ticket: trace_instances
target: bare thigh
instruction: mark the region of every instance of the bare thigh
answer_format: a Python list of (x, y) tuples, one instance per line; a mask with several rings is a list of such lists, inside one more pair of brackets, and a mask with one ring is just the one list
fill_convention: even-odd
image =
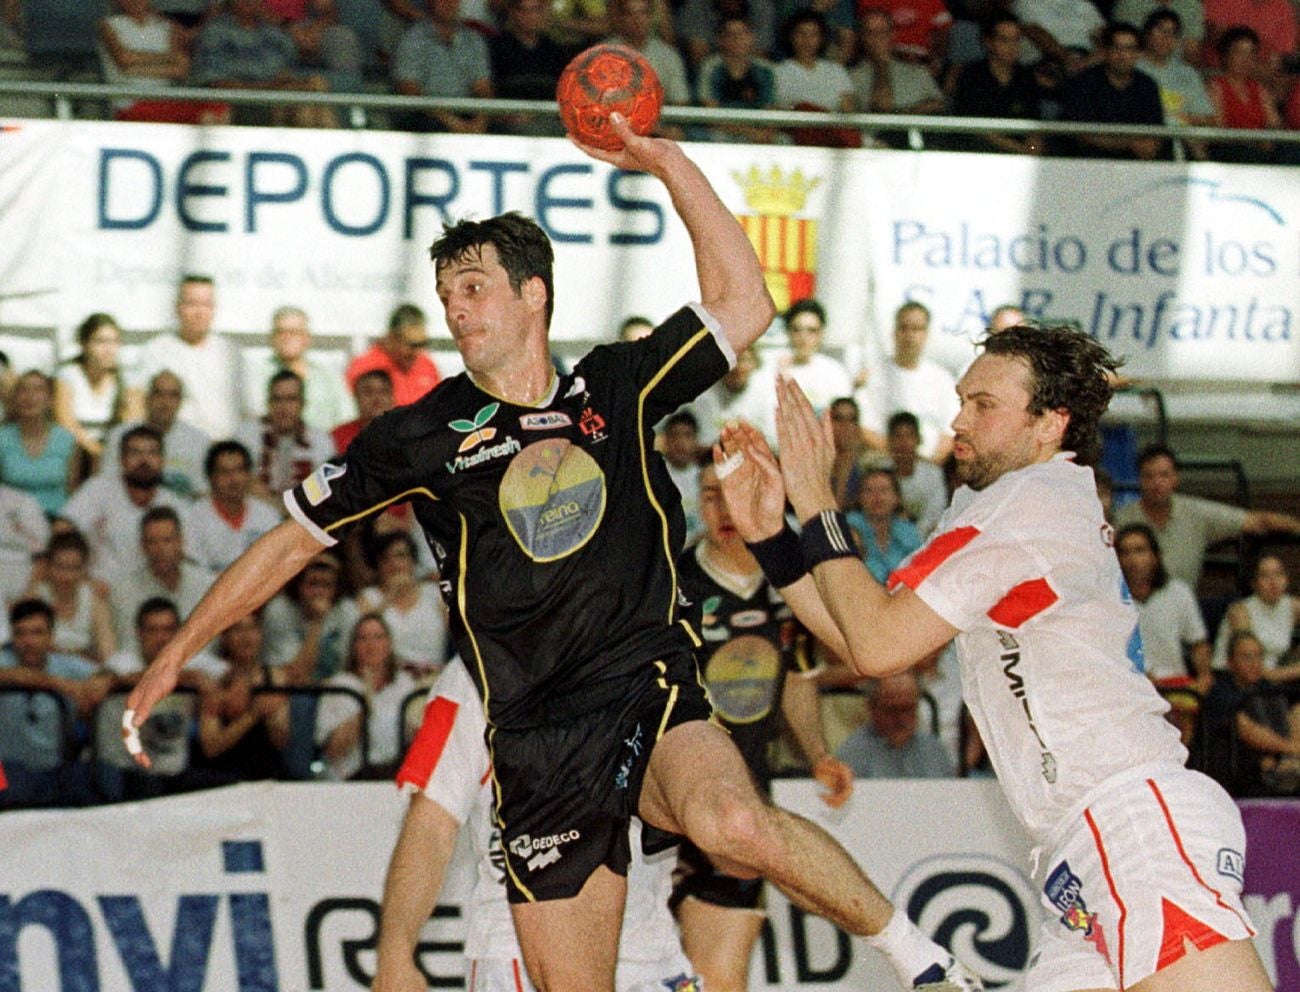
[(512, 916), (528, 973), (539, 992), (613, 992), (618, 946), (626, 895), (626, 879), (602, 865), (591, 875), (577, 896), (571, 898), (512, 904)]

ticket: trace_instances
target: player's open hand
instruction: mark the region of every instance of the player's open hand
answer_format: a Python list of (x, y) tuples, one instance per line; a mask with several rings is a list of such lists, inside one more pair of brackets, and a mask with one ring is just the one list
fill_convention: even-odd
[(829, 416), (819, 419), (796, 381), (782, 374), (777, 380), (777, 434), (781, 452), (780, 467), (787, 495), (800, 522), (805, 522), (825, 509), (838, 509), (831, 483), (835, 452)]
[(753, 425), (743, 422), (734, 422), (724, 426), (719, 441), (713, 448), (714, 463), (729, 515), (742, 539), (751, 543), (771, 537), (780, 532), (784, 525), (785, 493), (779, 466), (764, 437)]
[(640, 171), (659, 175), (668, 156), (682, 153), (676, 143), (664, 138), (638, 135), (622, 114), (615, 112), (610, 115), (610, 126), (623, 143), (623, 148), (614, 151), (596, 148), (570, 138), (585, 154), (626, 171)]
[(819, 794), (823, 802), (833, 809), (838, 809), (851, 797), (854, 787), (854, 774), (850, 767), (833, 756), (826, 754), (812, 767), (813, 776), (826, 789)]

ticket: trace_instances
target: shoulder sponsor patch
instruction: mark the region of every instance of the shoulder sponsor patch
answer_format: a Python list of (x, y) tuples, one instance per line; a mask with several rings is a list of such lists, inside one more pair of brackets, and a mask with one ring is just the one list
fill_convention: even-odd
[(321, 465), (303, 481), (302, 486), (303, 493), (311, 506), (318, 506), (332, 495), (331, 481), (341, 477), (346, 473), (347, 465), (327, 462)]
[(572, 425), (572, 419), (566, 414), (560, 411), (548, 411), (544, 412), (524, 414), (520, 418), (520, 427), (525, 430), (547, 430), (563, 428)]
[(1240, 883), (1244, 883), (1244, 857), (1242, 853), (1228, 848), (1222, 848), (1217, 852), (1216, 865), (1219, 874), (1233, 879)]

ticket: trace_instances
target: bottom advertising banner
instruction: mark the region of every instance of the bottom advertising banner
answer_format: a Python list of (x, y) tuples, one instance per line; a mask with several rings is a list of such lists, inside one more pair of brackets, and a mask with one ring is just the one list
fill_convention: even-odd
[[(0, 824), (0, 992), (294, 992), (367, 989), (373, 973), (383, 876), (407, 800), (388, 784), (256, 784), (171, 799), (81, 811), (6, 813)], [(808, 815), (840, 839), (886, 893), (926, 930), (972, 965), (992, 989), (1012, 985), (1033, 954), (1041, 910), (1028, 874), (1028, 846), (991, 781), (931, 782), (861, 782), (847, 807), (829, 812), (809, 782), (777, 782), (777, 802)], [(1279, 990), (1300, 990), (1300, 869), (1295, 852), (1300, 830), (1300, 803), (1243, 803), (1250, 847), (1246, 873), (1247, 903), (1260, 933), (1256, 943)], [(893, 990), (897, 987), (875, 952), (820, 919), (806, 915), (772, 891), (768, 905), (769, 921), (751, 968), (751, 990)], [(472, 879), (468, 855), (459, 851), (438, 908), (422, 935), (420, 962), (432, 988), (464, 988), (462, 903)]]

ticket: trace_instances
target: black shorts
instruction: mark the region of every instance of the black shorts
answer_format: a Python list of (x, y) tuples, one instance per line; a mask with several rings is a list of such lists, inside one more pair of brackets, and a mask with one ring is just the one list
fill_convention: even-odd
[(687, 897), (715, 906), (730, 909), (762, 911), (765, 907), (765, 884), (763, 878), (739, 879), (720, 872), (703, 852), (688, 841), (683, 840), (679, 848), (678, 867), (670, 903), (674, 909)]
[(630, 817), (635, 814), (652, 746), (669, 729), (685, 722), (708, 719), (712, 710), (698, 677), (694, 657), (685, 653), (647, 664), (644, 677), (630, 681), (625, 692), (613, 702), (560, 723), (521, 730), (490, 729), (488, 740), (499, 790), (497, 809), (505, 855), (508, 899), (515, 903), (575, 897), (597, 866), (604, 865), (625, 876), (631, 855), (628, 831)]

